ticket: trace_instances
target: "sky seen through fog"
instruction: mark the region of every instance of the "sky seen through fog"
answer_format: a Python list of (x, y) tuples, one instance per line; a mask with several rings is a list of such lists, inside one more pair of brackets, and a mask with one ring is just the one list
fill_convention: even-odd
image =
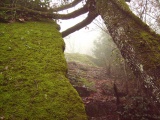
[[(65, 52), (74, 53), (79, 53), (84, 54), (93, 55), (92, 51), (94, 47), (93, 46), (94, 41), (99, 39), (101, 36), (101, 29), (95, 24), (99, 24), (100, 26), (104, 26), (103, 24), (103, 20), (99, 17), (95, 18), (98, 20), (95, 20), (90, 24), (88, 26), (81, 29), (71, 34), (64, 38), (66, 45), (66, 47)], [(61, 27), (61, 31), (63, 31), (75, 25), (81, 21), (86, 18), (87, 14), (87, 13), (85, 14), (80, 16), (73, 19), (65, 20), (59, 20), (58, 23)], [(65, 10), (59, 13), (61, 13), (66, 14), (78, 9), (82, 6), (83, 3), (80, 3), (74, 7), (67, 10)], [(131, 4), (129, 5), (133, 6), (132, 8), (133, 12), (135, 12), (133, 8), (134, 6), (133, 5), (137, 6), (136, 5), (135, 3), (131, 1), (131, 2), (127, 4)], [(154, 25), (155, 21), (148, 16), (147, 19), (150, 20), (152, 25)], [(158, 28), (159, 30), (155, 32), (160, 33), (160, 30), (158, 26)], [(149, 6), (147, 7), (151, 7), (153, 6)], [(100, 22), (97, 22), (98, 21)]]
[[(101, 31), (97, 29), (99, 28), (94, 24), (96, 21), (95, 19), (94, 22), (93, 22), (87, 26), (75, 32), (64, 38), (66, 46), (65, 52), (74, 53), (78, 53), (92, 55), (93, 44), (94, 40), (98, 39), (98, 35), (99, 36)], [(61, 30), (59, 31), (63, 31), (73, 26), (74, 25), (75, 25), (87, 17), (87, 13), (85, 14), (80, 16), (72, 19), (66, 20), (59, 20), (58, 23), (61, 27)], [(66, 14), (71, 12), (81, 7), (82, 4), (81, 4), (77, 5), (77, 6), (67, 10), (67, 11), (65, 10), (59, 13), (61, 13)], [(99, 19), (102, 23), (102, 19), (101, 21), (99, 16), (97, 19)]]

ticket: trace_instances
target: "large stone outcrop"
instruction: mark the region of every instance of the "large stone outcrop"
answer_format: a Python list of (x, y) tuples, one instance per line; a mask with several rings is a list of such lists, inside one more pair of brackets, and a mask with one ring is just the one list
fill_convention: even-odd
[(24, 23), (13, 23), (8, 24), (0, 23), (0, 115), (1, 119), (12, 120), (87, 120), (86, 116), (84, 106), (81, 99), (75, 89), (71, 85), (66, 77), (66, 69), (67, 71), (66, 63), (63, 52), (64, 47), (64, 43), (61, 35), (56, 28), (58, 27), (56, 23), (50, 22), (26, 22)]

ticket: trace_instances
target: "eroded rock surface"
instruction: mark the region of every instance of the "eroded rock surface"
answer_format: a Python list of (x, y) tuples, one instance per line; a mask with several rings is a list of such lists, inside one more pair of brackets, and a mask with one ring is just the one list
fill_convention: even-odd
[[(73, 83), (79, 94), (82, 98), (85, 105), (86, 112), (89, 120), (118, 120), (117, 107), (116, 102), (116, 98), (114, 95), (113, 84), (114, 80), (109, 78), (108, 77), (104, 68), (96, 67), (92, 67), (82, 64), (74, 62), (68, 62), (68, 69), (69, 67), (68, 74), (69, 79), (70, 77), (71, 83)], [(81, 84), (81, 85), (78, 84), (79, 80), (77, 79), (82, 78), (84, 78), (88, 80), (86, 81), (94, 82), (94, 90), (91, 90), (86, 87), (86, 86)], [(76, 85), (77, 82), (77, 87)]]

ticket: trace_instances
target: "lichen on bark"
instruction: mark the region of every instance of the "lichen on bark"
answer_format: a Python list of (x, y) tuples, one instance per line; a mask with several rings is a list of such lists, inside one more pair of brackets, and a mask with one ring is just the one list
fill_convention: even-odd
[(158, 82), (160, 78), (160, 35), (159, 35), (154, 32), (144, 23), (136, 16), (130, 11), (128, 7), (126, 7), (127, 4), (122, 0), (109, 0), (103, 1), (105, 0), (99, 0), (97, 4), (100, 9), (98, 10), (104, 21), (114, 41), (121, 52), (122, 55), (131, 68), (137, 78), (140, 79), (145, 86), (152, 88), (150, 92), (152, 93), (147, 95), (151, 95), (156, 88), (157, 95), (158, 95), (160, 91), (158, 88), (159, 88), (160, 83)]

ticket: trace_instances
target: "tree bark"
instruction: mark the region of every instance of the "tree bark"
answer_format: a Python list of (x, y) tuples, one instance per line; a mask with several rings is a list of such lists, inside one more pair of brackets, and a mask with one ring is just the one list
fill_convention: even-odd
[(38, 15), (46, 19), (48, 18), (53, 19), (69, 19), (77, 17), (88, 12), (88, 9), (86, 4), (85, 6), (84, 6), (81, 8), (77, 10), (76, 10), (73, 12), (66, 14), (61, 14), (55, 13), (45, 12), (39, 11), (32, 9), (20, 6), (11, 8), (7, 7), (0, 7), (0, 11), (11, 11), (22, 12), (26, 12), (28, 16), (29, 15)]
[(83, 0), (74, 0), (74, 1), (66, 5), (63, 5), (59, 7), (51, 9), (55, 12), (65, 10), (75, 6)]
[(92, 22), (98, 15), (98, 14), (94, 12), (95, 13), (91, 12), (90, 12), (86, 18), (84, 20), (77, 24), (73, 26), (62, 32), (62, 37), (65, 37), (74, 32), (84, 27)]
[(141, 80), (146, 94), (149, 92), (150, 94), (154, 94), (156, 99), (158, 96), (159, 98), (158, 94), (160, 90), (159, 89), (160, 71), (160, 36), (153, 32), (150, 28), (131, 12), (127, 4), (122, 0), (116, 1), (118, 0), (98, 0), (96, 6), (97, 4), (97, 9), (99, 13), (102, 17), (113, 39), (113, 40), (121, 52), (122, 56), (123, 56), (127, 63), (131, 68), (135, 76)]

